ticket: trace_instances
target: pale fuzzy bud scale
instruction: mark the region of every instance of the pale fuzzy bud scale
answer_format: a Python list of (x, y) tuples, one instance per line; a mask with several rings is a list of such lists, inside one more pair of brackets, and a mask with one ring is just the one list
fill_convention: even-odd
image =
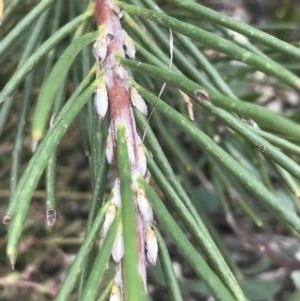
[(122, 268), (121, 264), (118, 264), (116, 274), (114, 278), (114, 282), (120, 287), (122, 287), (123, 282), (122, 273)]
[(136, 51), (134, 44), (131, 38), (126, 34), (125, 37), (124, 42), (125, 52), (126, 54), (129, 58), (134, 60), (135, 59), (135, 55)]
[(147, 257), (149, 261), (152, 265), (155, 265), (156, 263), (158, 251), (158, 248), (157, 239), (154, 231), (151, 228), (147, 230), (146, 235), (146, 241)]
[(107, 53), (107, 34), (106, 32), (101, 34), (100, 35), (95, 42), (93, 46), (93, 53), (95, 57), (98, 62), (102, 62), (105, 60)]
[(111, 135), (108, 135), (107, 140), (106, 154), (107, 160), (110, 165), (113, 163), (113, 140)]
[(146, 104), (143, 98), (142, 97), (135, 88), (132, 87), (130, 91), (131, 100), (133, 105), (134, 106), (142, 113), (146, 115), (148, 114), (148, 109)]
[(144, 190), (140, 188), (139, 187), (136, 193), (136, 198), (137, 204), (143, 220), (146, 225), (152, 222), (153, 220), (153, 210), (147, 198)]
[(142, 145), (139, 145), (138, 148), (138, 156), (139, 166), (139, 170), (143, 177), (144, 176), (145, 176), (147, 169), (147, 163), (145, 153)]
[(128, 78), (128, 73), (127, 69), (123, 66), (121, 65), (117, 65), (115, 69), (115, 71), (119, 78), (123, 80)]
[(116, 215), (117, 210), (115, 205), (110, 205), (107, 211), (105, 216), (105, 220), (103, 226), (103, 237), (105, 237), (109, 229), (109, 228), (113, 221)]
[(121, 205), (121, 201), (120, 188), (120, 181), (117, 177), (114, 184), (113, 193), (112, 204), (115, 205), (118, 209)]
[(123, 233), (122, 226), (120, 226), (118, 230), (117, 237), (116, 237), (112, 251), (112, 256), (115, 262), (119, 263), (121, 260), (124, 254), (124, 250)]
[(94, 100), (97, 113), (100, 119), (103, 120), (107, 112), (108, 108), (108, 97), (107, 90), (106, 86), (104, 82), (101, 82), (98, 86), (96, 90), (95, 96)]

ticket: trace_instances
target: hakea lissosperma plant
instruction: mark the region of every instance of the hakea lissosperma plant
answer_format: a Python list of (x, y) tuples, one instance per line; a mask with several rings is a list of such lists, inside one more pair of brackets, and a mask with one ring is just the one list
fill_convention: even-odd
[[(210, 197), (216, 194), (229, 226), (240, 239), (263, 249), (269, 246), (247, 231), (235, 219), (235, 211), (241, 211), (254, 226), (263, 227), (266, 223), (247, 201), (254, 197), (272, 215), (277, 222), (296, 237), (300, 236), (299, 202), (299, 187), (295, 179), (300, 180), (299, 154), (300, 125), (296, 123), (299, 112), (276, 113), (248, 101), (242, 101), (230, 85), (231, 69), (243, 73), (242, 85), (256, 79), (253, 69), (265, 74), (263, 85), (293, 93), (300, 91), (300, 79), (283, 65), (271, 59), (273, 53), (283, 60), (288, 57), (291, 63), (300, 59), (300, 49), (254, 28), (191, 1), (169, 0), (165, 2), (186, 11), (192, 23), (210, 21), (227, 39), (218, 34), (169, 16), (152, 0), (129, 0), (125, 3), (111, 0), (80, 1), (42, 0), (31, 9), (21, 21), (15, 19), (13, 13), (24, 7), (21, 0), (5, 1), (2, 29), (5, 36), (0, 43), (0, 60), (10, 75), (12, 66), (17, 69), (1, 90), (0, 132), (6, 137), (11, 133), (12, 124), (17, 122), (12, 153), (10, 177), (10, 199), (2, 222), (8, 225), (7, 254), (13, 268), (17, 262), (18, 248), (31, 199), (45, 168), (46, 196), (46, 223), (55, 230), (59, 207), (56, 203), (57, 148), (67, 130), (77, 115), (85, 154), (89, 157), (92, 194), (85, 238), (56, 296), (57, 301), (69, 300), (74, 291), (79, 301), (92, 300), (150, 300), (146, 268), (156, 265), (159, 258), (165, 286), (171, 301), (183, 300), (181, 290), (188, 291), (184, 284), (184, 276), (176, 275), (161, 231), (170, 238), (190, 267), (206, 287), (200, 292), (219, 301), (243, 301), (248, 299), (239, 285), (248, 282), (242, 278), (241, 271), (228, 252), (195, 196), (193, 184), (186, 172), (191, 173), (209, 192)], [(20, 163), (26, 119), (30, 119), (32, 157), (20, 178)], [(285, 187), (286, 196), (294, 205), (288, 205), (274, 193), (274, 185), (270, 180), (269, 173)], [(14, 101), (21, 97), (17, 91), (23, 91), (18, 120), (10, 121)], [(205, 47), (225, 55), (217, 60), (206, 58), (201, 51)], [(175, 169), (181, 176), (180, 182), (175, 174), (156, 136), (161, 136)], [(103, 201), (110, 166), (114, 171), (114, 179), (107, 198)], [(185, 144), (199, 147), (202, 155), (193, 157), (188, 154)], [(21, 56), (10, 65), (4, 60), (13, 50)], [(249, 42), (248, 38), (269, 48), (270, 57), (259, 48)], [(169, 203), (170, 213), (156, 192), (158, 187)], [(32, 90), (39, 93), (32, 110)], [(65, 96), (72, 90), (68, 85), (74, 86), (74, 91), (64, 104)], [(68, 47), (61, 53), (66, 37), (70, 38)], [(241, 61), (242, 65), (231, 65), (230, 59)], [(156, 185), (154, 190), (149, 183), (150, 174)], [(67, 14), (70, 20), (59, 26)], [(114, 273), (105, 273), (113, 265)], [(3, 4), (0, 0), (0, 19)], [(222, 72), (228, 76), (225, 82)], [(173, 217), (173, 209), (179, 219)], [(174, 101), (181, 100), (182, 105)], [(153, 209), (157, 217), (155, 222)]]

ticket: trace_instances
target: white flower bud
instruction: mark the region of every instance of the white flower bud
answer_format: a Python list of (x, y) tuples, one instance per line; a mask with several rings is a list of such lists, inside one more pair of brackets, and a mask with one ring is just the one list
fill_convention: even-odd
[(104, 119), (105, 116), (107, 112), (108, 106), (108, 97), (107, 90), (106, 86), (104, 82), (101, 82), (98, 86), (96, 90), (95, 96), (94, 100), (96, 108), (98, 115), (101, 120)]
[(136, 198), (137, 204), (143, 220), (145, 224), (148, 224), (153, 221), (153, 210), (147, 198), (144, 190), (140, 188), (138, 188), (136, 194)]
[(145, 153), (142, 145), (139, 145), (138, 148), (138, 156), (139, 166), (139, 170), (143, 177), (144, 176), (145, 176), (147, 169), (147, 163)]
[(149, 261), (152, 265), (155, 265), (156, 263), (158, 251), (158, 246), (156, 236), (154, 231), (150, 228), (149, 228), (146, 233), (146, 241), (147, 257)]
[(110, 135), (108, 135), (107, 140), (106, 154), (107, 160), (110, 165), (113, 163), (113, 143), (112, 136)]
[(112, 251), (112, 256), (115, 262), (119, 263), (121, 260), (123, 256), (124, 252), (123, 232), (122, 226), (123, 225), (119, 226), (117, 234)]
[(109, 301), (121, 301), (121, 294), (119, 286), (116, 284), (114, 284), (112, 288), (110, 296)]
[(98, 62), (102, 62), (105, 60), (107, 53), (107, 35), (106, 28), (103, 33), (100, 34), (100, 35), (95, 42), (93, 46), (93, 53), (95, 57)]
[(132, 87), (130, 91), (131, 100), (133, 105), (134, 106), (142, 113), (146, 115), (148, 114), (148, 109), (146, 104), (143, 98), (142, 97), (135, 88)]
[(116, 215), (117, 210), (115, 205), (110, 205), (106, 213), (105, 218), (105, 219), (102, 230), (103, 236), (104, 237), (106, 237), (107, 231), (108, 233), (109, 228), (113, 221)]

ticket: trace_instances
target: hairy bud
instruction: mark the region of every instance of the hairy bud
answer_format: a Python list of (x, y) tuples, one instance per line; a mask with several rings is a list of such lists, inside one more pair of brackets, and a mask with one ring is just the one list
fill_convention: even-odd
[(146, 104), (143, 98), (142, 97), (135, 88), (132, 87), (130, 91), (131, 100), (133, 105), (134, 106), (142, 113), (146, 115), (148, 114), (148, 109)]
[(117, 235), (116, 237), (112, 251), (112, 256), (115, 262), (119, 263), (121, 260), (123, 256), (124, 252), (123, 232), (123, 229), (121, 224), (118, 229)]
[(157, 240), (155, 233), (151, 228), (149, 228), (146, 233), (146, 241), (147, 257), (149, 261), (152, 265), (155, 265), (156, 263), (158, 251), (158, 247)]
[(96, 90), (95, 96), (94, 100), (96, 109), (99, 117), (101, 120), (104, 119), (105, 116), (107, 112), (108, 106), (108, 96), (106, 86), (104, 82), (101, 82), (98, 86)]
[(107, 33), (106, 28), (103, 27), (99, 36), (95, 42), (93, 46), (93, 52), (95, 57), (98, 62), (102, 62), (105, 60), (107, 53)]
[(115, 205), (110, 205), (107, 211), (105, 216), (105, 220), (103, 226), (103, 237), (105, 237), (109, 229), (109, 228), (113, 221), (116, 215), (117, 210)]
[(153, 211), (151, 206), (147, 198), (144, 190), (140, 188), (137, 189), (136, 196), (137, 204), (142, 217), (145, 224), (148, 224), (152, 222), (153, 220)]

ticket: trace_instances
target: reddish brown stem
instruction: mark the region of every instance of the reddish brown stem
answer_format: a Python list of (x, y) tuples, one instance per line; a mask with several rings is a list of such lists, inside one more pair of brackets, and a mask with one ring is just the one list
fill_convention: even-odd
[[(107, 51), (104, 58), (99, 58), (100, 64), (105, 72), (105, 81), (108, 95), (110, 119), (111, 124), (110, 133), (112, 135), (114, 154), (114, 164), (116, 171), (116, 175), (118, 178), (117, 150), (116, 137), (118, 124), (121, 123), (126, 126), (126, 139), (131, 167), (132, 175), (136, 175), (139, 171), (138, 146), (140, 139), (137, 133), (130, 96), (130, 85), (128, 81), (128, 75), (127, 70), (116, 61), (114, 56), (117, 51), (125, 57), (123, 47), (125, 36), (120, 22), (119, 13), (119, 8), (114, 5), (112, 0), (95, 0), (95, 16), (98, 27), (105, 25), (107, 36)], [(136, 205), (137, 236), (139, 243), (138, 249), (139, 257), (139, 270), (143, 278), (146, 286), (146, 270), (145, 247), (145, 232), (142, 219)]]

